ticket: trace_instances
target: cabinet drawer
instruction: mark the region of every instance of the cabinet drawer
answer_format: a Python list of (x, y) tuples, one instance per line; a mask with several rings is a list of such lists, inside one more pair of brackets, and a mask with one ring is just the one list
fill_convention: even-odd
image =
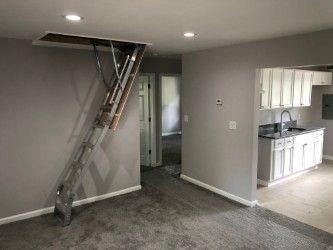
[(279, 148), (283, 148), (284, 146), (284, 139), (276, 139), (278, 140), (274, 140), (273, 147), (274, 145), (274, 149)]
[(286, 138), (285, 141), (285, 147), (288, 147), (293, 146), (294, 142), (294, 138), (292, 137), (288, 138)]
[(307, 143), (309, 139), (309, 138), (308, 134), (303, 134), (305, 135), (298, 135), (294, 137), (294, 145), (303, 145)]

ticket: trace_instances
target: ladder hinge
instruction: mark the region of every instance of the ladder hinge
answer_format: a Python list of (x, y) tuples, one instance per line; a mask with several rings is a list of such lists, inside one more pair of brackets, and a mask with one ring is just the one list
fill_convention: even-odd
[(149, 151), (149, 155), (151, 155), (151, 148)]

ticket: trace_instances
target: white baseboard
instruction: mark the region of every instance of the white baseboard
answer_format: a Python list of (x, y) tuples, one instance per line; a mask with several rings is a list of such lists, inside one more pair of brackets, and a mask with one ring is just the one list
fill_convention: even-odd
[(282, 183), (295, 178), (299, 176), (303, 175), (313, 170), (318, 168), (318, 166), (315, 166), (308, 169), (304, 170), (303, 170), (299, 172), (292, 174), (286, 177), (284, 177), (275, 181), (272, 181), (270, 182), (258, 179), (257, 180), (257, 184), (259, 184), (268, 187), (274, 186), (274, 185)]
[(167, 136), (177, 134), (182, 134), (182, 132), (180, 131), (176, 131), (174, 132), (170, 132), (162, 133), (162, 136)]
[(253, 207), (257, 204), (257, 200), (251, 201), (245, 199), (227, 192), (223, 190), (217, 188), (202, 182), (198, 180), (192, 178), (182, 174), (181, 175), (180, 177), (185, 180), (201, 187), (206, 189), (223, 196), (228, 198), (232, 200), (247, 206)]
[(323, 155), (323, 159), (328, 160), (333, 160), (333, 156), (327, 155)]
[[(121, 190), (101, 195), (87, 198), (86, 199), (78, 200), (73, 202), (73, 207), (95, 202), (101, 200), (107, 199), (116, 196), (132, 192), (137, 191), (141, 189), (141, 185), (137, 185), (139, 186), (135, 186)], [(54, 211), (54, 206), (50, 207), (49, 207), (32, 211), (16, 215), (3, 218), (0, 219), (0, 225), (9, 223), (17, 221), (31, 218), (39, 216), (46, 214), (51, 213)]]

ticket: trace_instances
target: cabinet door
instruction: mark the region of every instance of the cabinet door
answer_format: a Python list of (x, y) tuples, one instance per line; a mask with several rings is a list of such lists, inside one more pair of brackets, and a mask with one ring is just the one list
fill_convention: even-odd
[(322, 163), (323, 147), (323, 131), (318, 131), (317, 134), (317, 136), (315, 144), (315, 164), (318, 165), (316, 164), (320, 164)]
[(293, 147), (286, 147), (284, 151), (284, 162), (283, 171), (283, 175), (286, 176), (292, 173), (293, 154)]
[(283, 72), (283, 78), (282, 97), (282, 104), (280, 104), (284, 107), (290, 107), (292, 106), (292, 102), (293, 84), (294, 70), (286, 69), (284, 69)]
[(282, 104), (281, 103), (282, 86), (283, 74), (283, 69), (276, 68), (278, 69), (272, 69), (272, 74), (271, 93), (271, 108), (277, 108), (281, 107)]
[(311, 105), (311, 101), (312, 83), (312, 78), (313, 72), (309, 71), (305, 71), (303, 76), (302, 89), (302, 96), (301, 101), (302, 99), (301, 106), (309, 106)]
[(295, 71), (294, 80), (293, 98), (293, 106), (296, 107), (300, 107), (301, 105), (302, 88), (303, 72), (304, 71), (297, 70)]
[(284, 164), (283, 155), (284, 149), (277, 149), (273, 151), (273, 180), (279, 179), (279, 178), (283, 177), (283, 162)]
[(304, 169), (310, 168), (314, 166), (315, 164), (315, 158), (314, 160), (315, 152), (315, 143), (313, 142), (309, 142), (304, 145)]
[(318, 71), (314, 71), (313, 74), (313, 85), (323, 85), (324, 82), (323, 81), (322, 72)]
[(303, 158), (304, 154), (303, 149), (304, 151), (303, 145), (295, 145), (293, 149), (293, 164), (292, 169), (293, 173), (303, 170)]
[(323, 141), (317, 141), (315, 144), (315, 164), (317, 165), (322, 163), (323, 146)]
[(324, 83), (324, 85), (331, 85), (332, 83), (332, 73), (330, 72), (325, 72), (321, 73), (323, 74), (323, 80), (322, 80)]
[(266, 109), (270, 108), (270, 91), (271, 81), (270, 83), (271, 77), (271, 69), (261, 69), (260, 83), (261, 87), (260, 98), (260, 109)]

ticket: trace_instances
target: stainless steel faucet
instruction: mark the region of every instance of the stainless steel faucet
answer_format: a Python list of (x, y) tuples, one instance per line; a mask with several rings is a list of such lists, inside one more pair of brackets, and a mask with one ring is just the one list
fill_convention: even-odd
[(283, 114), (286, 113), (290, 116), (289, 117), (290, 121), (292, 121), (292, 117), (289, 111), (287, 110), (283, 110), (281, 114), (281, 124), (280, 122), (281, 125), (280, 132), (283, 132), (283, 126), (284, 128), (283, 119)]

